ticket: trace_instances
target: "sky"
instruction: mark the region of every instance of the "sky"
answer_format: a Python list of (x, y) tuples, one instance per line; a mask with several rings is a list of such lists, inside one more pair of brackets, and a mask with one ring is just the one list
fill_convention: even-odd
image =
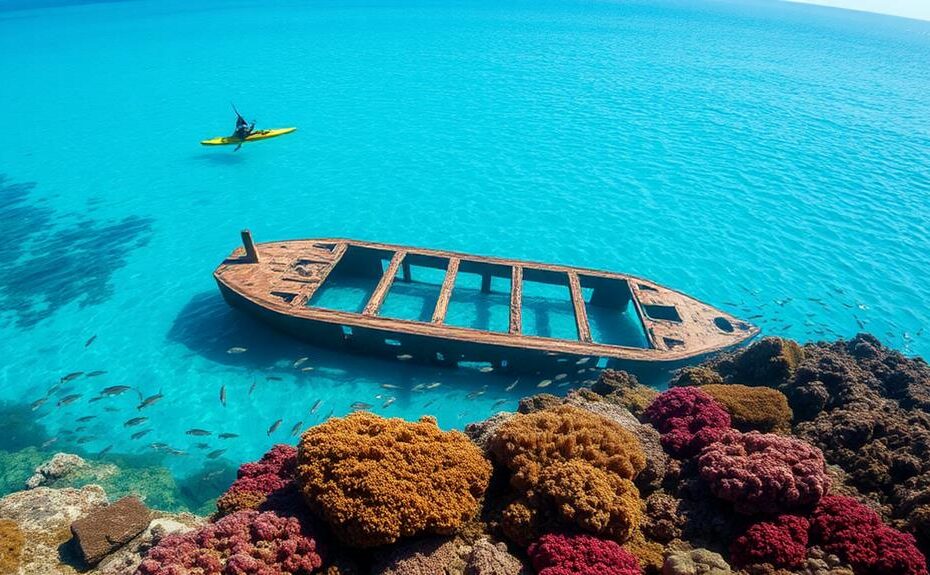
[(924, 20), (930, 20), (930, 0), (788, 0), (795, 2), (800, 2), (841, 8), (886, 14)]

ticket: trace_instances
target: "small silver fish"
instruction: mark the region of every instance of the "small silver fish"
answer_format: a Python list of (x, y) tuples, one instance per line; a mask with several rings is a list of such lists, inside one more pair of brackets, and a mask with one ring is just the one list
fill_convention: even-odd
[(582, 358), (576, 361), (576, 365), (582, 365), (588, 362), (591, 358), (589, 357), (584, 357), (586, 358)]
[(351, 409), (356, 410), (365, 410), (369, 409), (373, 406), (365, 402), (357, 401), (350, 405)]
[(77, 419), (76, 421), (80, 423), (84, 423), (92, 420), (96, 418), (96, 416), (94, 415), (88, 415)]
[(409, 354), (401, 354), (396, 356), (398, 360), (405, 361), (412, 359), (413, 356)]
[(293, 363), (293, 367), (296, 369), (298, 368), (306, 362), (309, 358), (310, 357), (302, 357), (298, 359)]
[(440, 382), (434, 382), (429, 384), (428, 384), (424, 387), (429, 390), (437, 388), (442, 385)]
[(401, 389), (400, 386), (399, 386), (392, 384), (381, 384), (382, 389), (394, 390)]
[(390, 397), (383, 403), (382, 408), (386, 408), (393, 404), (396, 400), (396, 398), (394, 397)]
[(107, 374), (108, 372), (104, 370), (95, 370), (88, 373), (87, 373), (85, 377), (90, 378), (101, 376)]
[(156, 394), (142, 400), (142, 401), (137, 408), (139, 410), (152, 405), (159, 401), (164, 397), (161, 391)]
[(96, 339), (98, 335), (94, 334), (85, 342), (84, 346), (85, 348), (89, 347)]
[(156, 442), (156, 443), (149, 444), (151, 448), (157, 450), (161, 450), (169, 448), (169, 445), (165, 443), (160, 443)]
[(568, 374), (566, 373), (559, 373), (561, 374), (557, 374), (554, 378), (554, 380), (559, 381), (566, 378)]
[(227, 354), (239, 354), (243, 353), (247, 351), (247, 348), (241, 347), (232, 347), (227, 350)]
[(222, 433), (218, 435), (219, 440), (220, 439), (230, 439), (239, 437), (238, 434), (232, 433)]
[(207, 436), (212, 435), (211, 431), (195, 428), (193, 429), (189, 429), (186, 433), (187, 435), (196, 436)]
[(537, 383), (537, 388), (544, 388), (549, 386), (552, 382), (552, 380), (542, 380), (538, 385)]
[(77, 372), (72, 372), (60, 378), (60, 383), (65, 383), (73, 380), (83, 375), (84, 371), (75, 371)]
[(276, 431), (281, 424), (283, 420), (279, 419), (273, 423), (269, 428), (267, 432), (269, 436)]
[(112, 444), (102, 450), (96, 455), (101, 456), (102, 456), (112, 450), (113, 446)]
[(412, 391), (422, 391), (420, 390), (424, 389), (424, 384), (420, 383), (421, 384), (416, 384), (412, 389)]
[(471, 392), (466, 395), (466, 398), (470, 400), (478, 397), (484, 394), (485, 393), (482, 389), (482, 391), (477, 391)]
[(227, 404), (226, 397), (226, 390), (225, 385), (222, 385), (219, 394), (219, 398), (221, 403), (225, 408)]
[(207, 443), (204, 443), (203, 442), (195, 444), (195, 447), (202, 450), (208, 449), (211, 446)]
[(301, 367), (301, 372), (309, 372), (314, 370), (316, 368), (312, 367), (303, 367), (302, 369)]
[(320, 406), (322, 402), (322, 399), (318, 399), (313, 405), (308, 413), (313, 414), (317, 411)]
[(250, 396), (255, 389), (258, 382), (253, 381), (252, 385), (251, 385), (248, 393)]
[(97, 439), (93, 436), (90, 436), (86, 437), (82, 437), (77, 439), (76, 443), (80, 445), (80, 444), (84, 444), (94, 440)]
[(53, 437), (46, 441), (41, 444), (41, 448), (46, 448), (58, 441), (58, 437)]
[(81, 394), (72, 394), (64, 397), (57, 402), (57, 406), (65, 406), (70, 404), (78, 400), (81, 396)]
[(501, 400), (497, 400), (492, 406), (492, 408), (495, 408), (508, 402), (510, 400), (504, 399), (499, 399)]
[(113, 406), (108, 406), (104, 408), (104, 412), (105, 411), (109, 413), (115, 413), (119, 411), (119, 409)]
[(513, 390), (517, 385), (519, 381), (519, 378), (505, 388), (505, 391), (509, 392)]
[(94, 403), (103, 399), (105, 398), (102, 396), (97, 396), (88, 400), (88, 403)]
[(266, 378), (265, 379), (269, 381), (282, 381), (282, 378), (278, 376), (266, 376)]
[(490, 366), (486, 366), (479, 369), (480, 372), (485, 373), (493, 372), (494, 370), (494, 368)]
[(293, 427), (290, 434), (292, 436), (296, 436), (300, 430), (304, 422), (300, 421), (293, 426)]
[(120, 395), (133, 388), (129, 386), (123, 385), (119, 385), (115, 386), (111, 386), (103, 389), (100, 393), (101, 396), (110, 397)]
[(45, 403), (47, 402), (48, 398), (46, 397), (47, 398), (42, 398), (35, 401), (31, 404), (31, 410), (34, 411), (38, 409), (40, 407)]
[(137, 426), (144, 423), (148, 421), (148, 417), (138, 417), (127, 420), (124, 424), (124, 427), (132, 427)]
[(170, 455), (177, 456), (185, 456), (188, 454), (185, 451), (172, 448), (167, 448), (166, 450)]
[(211, 459), (215, 459), (222, 455), (222, 454), (226, 452), (226, 449), (220, 449), (210, 452), (207, 456), (207, 458)]
[(153, 430), (150, 429), (147, 429), (134, 433), (131, 435), (131, 439), (135, 440), (139, 439)]

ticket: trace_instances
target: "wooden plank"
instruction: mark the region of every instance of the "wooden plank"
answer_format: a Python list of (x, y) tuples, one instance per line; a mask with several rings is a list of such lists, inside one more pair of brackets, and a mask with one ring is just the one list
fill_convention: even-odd
[(568, 273), (569, 282), (575, 315), (576, 323), (580, 340), (587, 343), (592, 342), (592, 338), (584, 301), (578, 275), (574, 270)]
[(432, 317), (431, 323), (439, 325), (444, 323), (445, 317), (454, 286), (460, 263), (460, 259), (454, 257), (449, 259), (446, 272)]
[(523, 268), (519, 266), (512, 266), (511, 288), (509, 334), (520, 334), (522, 330), (522, 298), (523, 276)]
[(371, 316), (377, 314), (394, 280), (398, 270), (407, 252), (404, 250), (395, 251), (390, 263), (372, 294), (363, 311), (363, 315)]
[(301, 288), (299, 293), (292, 301), (290, 305), (295, 308), (304, 307), (311, 298), (318, 288), (324, 284), (328, 276), (339, 262), (346, 252), (348, 247), (347, 243), (342, 242), (337, 244), (332, 254), (332, 260), (327, 270), (321, 275), (319, 283), (306, 285)]

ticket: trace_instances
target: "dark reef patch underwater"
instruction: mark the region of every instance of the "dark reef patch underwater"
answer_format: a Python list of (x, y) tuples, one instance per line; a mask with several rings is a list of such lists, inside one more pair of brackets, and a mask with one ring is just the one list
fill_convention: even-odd
[[(658, 393), (624, 372), (605, 370), (594, 385), (569, 391), (565, 397), (543, 394), (523, 398), (516, 413), (501, 412), (462, 431), (442, 431), (430, 416), (414, 423), (361, 411), (308, 428), (294, 446), (277, 444), (257, 462), (242, 464), (234, 482), (226, 473), (216, 478), (230, 486), (204, 518), (158, 512), (149, 529), (136, 528), (132, 541), (89, 569), (97, 575), (278, 574), (635, 575), (735, 574), (742, 575), (927, 575), (930, 534), (930, 367), (922, 359), (908, 358), (862, 333), (851, 340), (803, 345), (768, 337), (745, 349), (679, 371), (666, 392)], [(134, 492), (132, 481), (115, 482), (120, 473), (139, 474), (129, 470), (61, 454), (37, 467), (27, 489), (0, 499), (1, 563), (7, 573), (74, 573), (54, 550), (70, 540), (69, 523), (106, 507), (104, 489), (111, 499)], [(43, 437), (41, 428), (26, 425), (23, 442)], [(21, 410), (7, 413), (13, 423), (24, 421)], [(146, 503), (155, 509), (171, 502), (149, 498)]]

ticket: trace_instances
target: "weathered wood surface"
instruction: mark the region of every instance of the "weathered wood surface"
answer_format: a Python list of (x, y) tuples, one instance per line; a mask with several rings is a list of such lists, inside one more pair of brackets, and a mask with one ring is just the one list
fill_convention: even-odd
[[(684, 294), (636, 276), (568, 266), (471, 255), (463, 253), (340, 239), (313, 239), (255, 244), (260, 263), (249, 263), (244, 249), (240, 247), (213, 273), (218, 282), (238, 294), (251, 305), (296, 318), (331, 324), (365, 327), (391, 332), (455, 341), (478, 342), (493, 346), (641, 361), (672, 362), (732, 347), (759, 333), (756, 327)], [(509, 332), (496, 332), (446, 325), (445, 314), (454, 288), (455, 272), (467, 264), (468, 271), (479, 270), (484, 263), (497, 274), (507, 268), (512, 281)], [(349, 246), (394, 252), (388, 272), (383, 275), (365, 308), (366, 313), (352, 313), (314, 307), (307, 304)], [(576, 341), (521, 334), (522, 281), (513, 281), (527, 272), (555, 272), (568, 277), (580, 338)], [(584, 278), (602, 278), (628, 282), (634, 308), (645, 329), (649, 347), (643, 348), (612, 345), (592, 341), (586, 305), (580, 297)], [(377, 314), (405, 255), (439, 263), (448, 262), (446, 274), (431, 322), (424, 322), (384, 317)], [(682, 321), (672, 321), (650, 317), (644, 306), (674, 306)], [(720, 329), (714, 319), (732, 325), (732, 331)]]
[(460, 259), (455, 257), (449, 259), (445, 277), (441, 286), (440, 291), (430, 323), (440, 325), (444, 323), (445, 317), (454, 287), (459, 267)]

